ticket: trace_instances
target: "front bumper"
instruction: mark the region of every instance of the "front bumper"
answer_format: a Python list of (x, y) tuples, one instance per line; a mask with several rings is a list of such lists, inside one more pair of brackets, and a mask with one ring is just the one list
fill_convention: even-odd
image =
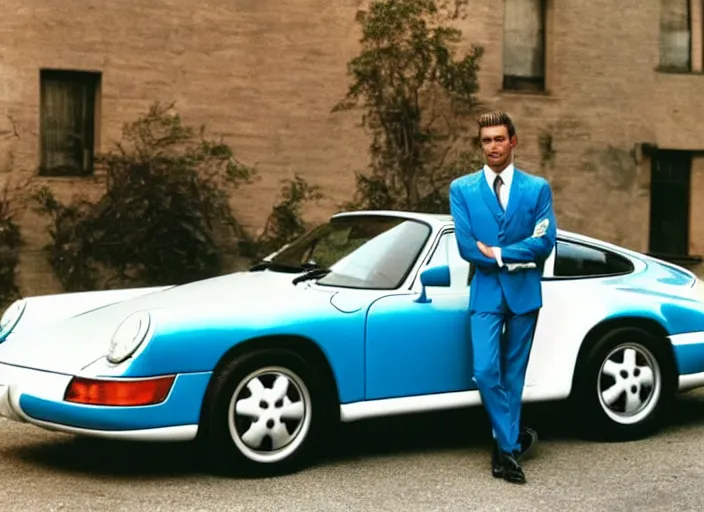
[(185, 441), (194, 439), (197, 432), (202, 402), (211, 374), (211, 372), (182, 374), (178, 375), (166, 400), (156, 405), (129, 407), (84, 405), (64, 401), (63, 396), (73, 376), (35, 370), (16, 366), (0, 364), (0, 415), (13, 420), (32, 424), (45, 429), (81, 435), (107, 438), (152, 441)]

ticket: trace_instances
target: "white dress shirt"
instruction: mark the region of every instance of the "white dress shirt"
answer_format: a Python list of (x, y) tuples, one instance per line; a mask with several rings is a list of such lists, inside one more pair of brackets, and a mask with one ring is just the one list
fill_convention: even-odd
[[(500, 174), (495, 173), (491, 168), (485, 165), (483, 169), (485, 178), (493, 194), (494, 188), (494, 182), (497, 176), (501, 176), (503, 183), (499, 195), (499, 200), (505, 212), (509, 202), (511, 185), (514, 174), (514, 166), (511, 162)], [(497, 247), (492, 247), (497, 262), (500, 268), (504, 265), (501, 255), (501, 249)]]
[(499, 198), (502, 206), (506, 211), (509, 199), (512, 180), (514, 175), (514, 164), (510, 164), (499, 174), (495, 173), (492, 169), (485, 165), (483, 169), (484, 175), (491, 190), (493, 191), (495, 178), (500, 175), (503, 182)]

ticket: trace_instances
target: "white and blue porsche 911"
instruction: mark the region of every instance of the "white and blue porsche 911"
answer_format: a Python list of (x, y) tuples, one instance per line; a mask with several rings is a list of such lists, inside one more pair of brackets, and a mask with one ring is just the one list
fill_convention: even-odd
[[(198, 440), (211, 461), (242, 472), (291, 470), (306, 461), (317, 441), (339, 421), (480, 405), (480, 397), (473, 380), (467, 311), (471, 267), (459, 255), (450, 216), (396, 212), (349, 212), (338, 215), (248, 270), (181, 286), (80, 293), (25, 298), (12, 305), (2, 317), (0, 336), (0, 415), (44, 428), (80, 435), (149, 441)], [(580, 417), (606, 437), (621, 439), (651, 434), (662, 422), (675, 393), (704, 386), (704, 286), (690, 271), (600, 241), (560, 231), (556, 248), (544, 267), (544, 303), (529, 364), (524, 400), (536, 402), (571, 398)]]

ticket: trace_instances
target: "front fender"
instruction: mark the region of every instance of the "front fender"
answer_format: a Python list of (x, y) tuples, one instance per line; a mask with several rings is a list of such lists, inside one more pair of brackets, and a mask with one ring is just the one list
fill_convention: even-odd
[(337, 381), (341, 400), (348, 401), (364, 399), (364, 331), (366, 307), (354, 313), (345, 313), (329, 307), (316, 309), (302, 305), (293, 305), (287, 310), (278, 309), (261, 314), (233, 313), (232, 309), (200, 310), (189, 312), (183, 309), (164, 308), (151, 311), (154, 328), (154, 334), (146, 346), (132, 359), (117, 367), (111, 367), (102, 359), (86, 369), (87, 373), (99, 375), (119, 375), (125, 377), (140, 377), (152, 375), (206, 372), (212, 372), (218, 363), (229, 350), (241, 343), (255, 339), (296, 337), (305, 339), (317, 345), (326, 357)]
[(57, 322), (104, 307), (130, 299), (164, 290), (171, 286), (162, 286), (160, 287), (151, 287), (111, 290), (66, 293), (27, 297), (22, 299), (25, 303), (25, 309), (19, 321), (10, 334), (6, 334), (5, 339), (17, 334), (40, 329)]

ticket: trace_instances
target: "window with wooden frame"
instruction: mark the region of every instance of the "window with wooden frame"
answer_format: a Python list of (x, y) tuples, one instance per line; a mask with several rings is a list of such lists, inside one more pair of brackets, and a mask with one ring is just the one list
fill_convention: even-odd
[(659, 69), (664, 71), (687, 72), (702, 72), (702, 49), (703, 27), (702, 21), (703, 0), (661, 0), (659, 51)]
[(40, 73), (40, 163), (39, 174), (45, 176), (79, 176), (92, 174), (94, 162), (97, 105), (102, 74), (95, 72), (42, 69)]
[(544, 91), (546, 87), (546, 34), (547, 0), (505, 0), (503, 47), (503, 86), (504, 90), (523, 91)]

